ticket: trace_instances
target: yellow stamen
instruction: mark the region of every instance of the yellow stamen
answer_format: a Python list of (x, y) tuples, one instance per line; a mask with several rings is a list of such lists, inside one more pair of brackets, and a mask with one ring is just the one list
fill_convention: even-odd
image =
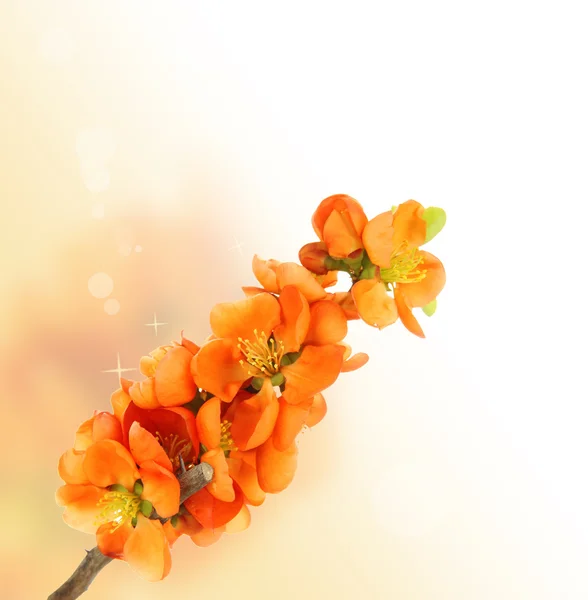
[(189, 454), (193, 451), (193, 446), (191, 442), (180, 438), (177, 434), (175, 434), (163, 437), (160, 432), (156, 432), (155, 436), (171, 461), (174, 471), (180, 471), (182, 461), (183, 459), (185, 465), (191, 465), (196, 461), (196, 457)]
[(107, 523), (111, 523), (111, 533), (127, 522), (137, 516), (141, 501), (138, 495), (131, 492), (110, 491), (105, 493), (96, 506), (103, 508), (95, 520), (94, 525), (98, 526)]
[(386, 283), (416, 283), (422, 281), (426, 276), (427, 270), (417, 268), (420, 264), (424, 263), (424, 257), (417, 255), (417, 248), (407, 251), (406, 249), (408, 245), (405, 240), (393, 254), (390, 261), (390, 267), (385, 269), (380, 269), (380, 279)]
[(239, 337), (237, 346), (246, 359), (239, 361), (242, 366), (247, 369), (248, 375), (252, 377), (261, 376), (265, 376), (270, 377), (279, 371), (280, 363), (284, 353), (284, 345), (282, 341), (278, 342), (272, 337), (268, 340), (267, 335), (262, 331), (260, 335), (255, 328), (254, 333), (256, 341), (252, 342)]
[(224, 452), (230, 451), (234, 451), (238, 450), (235, 444), (230, 432), (231, 424), (228, 420), (223, 420), (221, 424), (221, 437), (219, 445)]

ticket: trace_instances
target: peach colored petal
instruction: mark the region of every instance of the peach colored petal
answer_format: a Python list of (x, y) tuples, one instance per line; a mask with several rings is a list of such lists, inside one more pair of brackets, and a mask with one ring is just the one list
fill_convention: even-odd
[(281, 309), (281, 322), (274, 330), (274, 336), (277, 341), (283, 343), (284, 347), (284, 352), (289, 352), (298, 351), (307, 334), (310, 320), (310, 312), (308, 302), (301, 292), (294, 286), (289, 285), (284, 288), (280, 294), (279, 298), (279, 302)]
[(129, 394), (135, 404), (141, 408), (146, 409), (154, 409), (160, 407), (160, 405), (155, 392), (155, 382), (153, 376), (140, 382), (134, 382), (129, 389)]
[(360, 318), (359, 314), (352, 295), (350, 292), (336, 292), (336, 293), (328, 295), (328, 299), (334, 302), (340, 306), (344, 312), (345, 316), (347, 320), (355, 320)]
[(323, 275), (317, 275), (315, 278), (320, 284), (323, 288), (327, 288), (335, 285), (338, 281), (338, 276), (339, 272), (335, 270), (332, 270)]
[(140, 425), (136, 420), (131, 426), (129, 430), (129, 447), (132, 455), (136, 463), (140, 466), (147, 461), (153, 461), (168, 471), (172, 471), (172, 463), (162, 447), (154, 436)]
[(161, 360), (158, 365), (155, 372), (155, 392), (159, 404), (165, 407), (180, 406), (192, 400), (196, 392), (196, 386), (190, 371), (190, 365), (194, 355), (187, 349), (181, 346), (170, 349)]
[(313, 277), (312, 273), (300, 265), (291, 262), (281, 263), (276, 272), (277, 279), (279, 288), (282, 289), (289, 285), (295, 286), (306, 298), (310, 303), (326, 297), (326, 292), (317, 280)]
[(152, 503), (160, 517), (166, 518), (174, 515), (179, 511), (180, 489), (179, 481), (173, 473), (153, 461), (148, 460), (142, 464), (139, 470), (141, 479), (144, 487), (141, 497), (148, 500)]
[(338, 345), (312, 346), (305, 346), (298, 360), (293, 364), (282, 367), (281, 371), (287, 380), (283, 396), (290, 404), (297, 404), (330, 386), (337, 378), (341, 370), (343, 359), (344, 348)]
[(325, 416), (327, 412), (327, 405), (323, 394), (319, 393), (314, 396), (312, 404), (305, 424), (309, 427), (313, 427), (321, 421)]
[(323, 229), (323, 239), (328, 249), (328, 253), (331, 257), (338, 258), (347, 258), (354, 252), (363, 248), (361, 237), (356, 231), (348, 215), (342, 213), (337, 211), (332, 211), (325, 222)]
[(200, 547), (207, 547), (213, 544), (219, 540), (222, 536), (225, 530), (225, 526), (221, 526), (214, 529), (210, 529), (202, 527), (198, 532), (190, 536), (193, 543)]
[(83, 422), (78, 428), (75, 435), (75, 439), (73, 449), (77, 451), (84, 451), (94, 442), (93, 435), (93, 425), (95, 416), (92, 416), (91, 418)]
[(206, 487), (191, 496), (184, 502), (184, 506), (203, 527), (210, 529), (214, 529), (223, 526), (238, 514), (243, 503), (243, 494), (239, 487), (235, 485), (235, 500), (232, 502), (224, 502), (217, 499), (210, 493)]
[(254, 340), (255, 336), (254, 331), (263, 332), (269, 337), (274, 328), (280, 323), (280, 307), (276, 298), (271, 294), (264, 292), (252, 297), (229, 303), (223, 303), (215, 305), (210, 314), (210, 322), (213, 333), (219, 338), (229, 338), (236, 341), (240, 338)]
[(171, 567), (171, 555), (169, 546), (160, 521), (147, 519), (139, 512), (137, 524), (129, 536), (124, 546), (124, 559), (140, 576), (149, 581), (158, 581), (166, 577)]
[(95, 533), (97, 529), (96, 520), (100, 510), (98, 503), (105, 494), (105, 490), (93, 485), (75, 485), (67, 484), (57, 489), (56, 496), (56, 501), (59, 506), (65, 507), (63, 515), (63, 519), (70, 527), (86, 533)]
[(292, 481), (296, 472), (298, 451), (295, 442), (285, 451), (280, 452), (275, 447), (271, 437), (261, 446), (257, 450), (257, 466), (258, 478), (261, 489), (268, 493), (277, 493), (283, 491)]
[(384, 284), (373, 279), (357, 281), (353, 286), (352, 293), (356, 306), (361, 317), (367, 324), (381, 329), (395, 322), (398, 317), (398, 313), (396, 305), (393, 299), (388, 295)]
[(201, 443), (208, 449), (219, 447), (221, 436), (221, 402), (219, 398), (213, 397), (205, 402), (198, 411), (196, 418), (196, 424), (199, 438)]
[(325, 223), (332, 211), (337, 211), (342, 213), (348, 217), (358, 235), (361, 235), (364, 228), (367, 222), (367, 218), (360, 204), (353, 198), (344, 194), (336, 194), (324, 199), (319, 205), (312, 217), (312, 225), (314, 230), (320, 239), (323, 240), (323, 230)]
[(256, 455), (256, 450), (246, 452), (234, 451), (227, 460), (229, 467), (229, 472), (231, 477), (241, 489), (245, 497), (246, 502), (254, 506), (259, 506), (265, 501), (266, 493), (260, 488), (255, 465)]
[(231, 339), (217, 339), (206, 343), (192, 361), (191, 368), (192, 374), (197, 385), (213, 394), (225, 402), (230, 402), (243, 384), (250, 377), (240, 363), (243, 359), (243, 355)]
[(237, 406), (231, 428), (231, 434), (235, 443), (239, 449), (245, 451), (256, 447), (263, 443), (272, 433), (278, 415), (279, 407), (275, 392), (269, 379), (265, 379), (262, 388), (259, 393), (247, 400), (242, 401)]
[(360, 368), (366, 364), (369, 360), (369, 356), (365, 353), (357, 353), (350, 358), (344, 362), (342, 367), (341, 372), (348, 372), (356, 370)]
[(392, 225), (393, 219), (392, 211), (387, 211), (376, 216), (368, 222), (363, 232), (362, 238), (365, 248), (370, 259), (374, 264), (384, 268), (390, 267), (391, 262), (391, 258), (395, 250)]
[(72, 448), (64, 453), (60, 458), (58, 468), (59, 477), (69, 484), (86, 484), (90, 483), (83, 468), (83, 463), (85, 456), (85, 452), (78, 452)]
[(121, 388), (117, 390), (112, 394), (110, 399), (114, 414), (120, 420), (125, 410), (128, 405), (132, 400), (128, 392), (129, 389), (132, 384), (129, 380), (121, 380), (121, 384), (124, 381), (129, 384), (126, 388)]
[(263, 288), (252, 286), (244, 286), (241, 288), (244, 293), (246, 297), (251, 297), (264, 292), (267, 291)]
[(182, 346), (188, 350), (192, 355), (196, 354), (199, 350), (200, 348), (198, 345), (184, 337), (183, 331), (182, 329), (181, 336), (181, 346)]
[(251, 515), (249, 510), (247, 506), (243, 504), (242, 508), (236, 516), (230, 521), (225, 525), (225, 533), (237, 533), (245, 530), (249, 527), (251, 520)]
[(115, 483), (123, 485), (128, 490), (132, 490), (135, 482), (140, 477), (132, 455), (124, 446), (118, 442), (110, 440), (103, 440), (95, 443), (86, 450), (83, 467), (91, 483), (97, 486), (104, 488)]
[(229, 469), (224, 452), (221, 448), (215, 448), (203, 454), (201, 458), (201, 462), (205, 462), (211, 465), (214, 470), (213, 480), (208, 484), (207, 489), (215, 498), (224, 502), (232, 502), (235, 498), (235, 492), (232, 479), (229, 474)]
[(94, 416), (92, 433), (94, 441), (109, 439), (123, 443), (123, 436), (120, 421), (113, 415), (107, 412), (99, 412)]
[(425, 335), (420, 325), (414, 316), (403, 295), (402, 291), (395, 287), (394, 296), (395, 302), (398, 309), (398, 313), (402, 323), (410, 332), (419, 337), (424, 338)]
[(265, 290), (269, 292), (276, 293), (279, 291), (276, 278), (276, 270), (280, 263), (280, 262), (273, 259), (267, 260), (261, 259), (258, 255), (254, 255), (252, 265), (253, 272), (256, 278)]
[(396, 249), (404, 242), (408, 244), (407, 248), (410, 249), (421, 246), (425, 242), (427, 226), (426, 222), (422, 217), (425, 208), (415, 200), (408, 200), (398, 206), (393, 215), (393, 244)]
[(312, 397), (305, 400), (296, 405), (289, 404), (282, 396), (279, 400), (279, 413), (273, 433), (273, 444), (276, 450), (281, 451), (285, 451), (291, 446), (302, 429), (309, 415), (309, 412), (313, 401)]
[(348, 326), (344, 311), (339, 305), (329, 300), (324, 300), (313, 303), (310, 309), (310, 322), (305, 343), (315, 345), (335, 344), (341, 341), (347, 334)]
[(424, 279), (419, 282), (408, 284), (397, 284), (396, 286), (402, 293), (408, 304), (412, 307), (423, 307), (436, 298), (443, 288), (446, 281), (446, 276), (444, 267), (440, 260), (435, 256), (425, 251), (420, 251), (415, 254), (421, 257), (425, 260), (418, 268), (422, 270), (426, 270), (426, 275)]
[(101, 553), (106, 556), (117, 559), (122, 559), (124, 555), (124, 546), (133, 530), (130, 520), (123, 524), (113, 531), (112, 523), (106, 523), (100, 526), (96, 533), (97, 541), (97, 545)]

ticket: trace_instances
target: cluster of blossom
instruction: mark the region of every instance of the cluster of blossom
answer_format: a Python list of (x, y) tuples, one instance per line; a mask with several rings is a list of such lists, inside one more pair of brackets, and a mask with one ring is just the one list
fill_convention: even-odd
[[(297, 435), (306, 427), (316, 426), (328, 410), (322, 392), (334, 383), (340, 373), (358, 369), (369, 360), (365, 353), (354, 354), (345, 342), (349, 320), (360, 319), (380, 329), (400, 319), (407, 329), (420, 337), (424, 334), (411, 309), (419, 306), (428, 315), (434, 313), (436, 298), (445, 284), (445, 272), (439, 259), (419, 247), (434, 237), (445, 224), (445, 213), (439, 208), (425, 208), (412, 199), (368, 221), (360, 204), (347, 195), (334, 195), (322, 201), (311, 219), (320, 241), (307, 244), (300, 250), (300, 264), (253, 258), (253, 272), (261, 287), (245, 287), (245, 299), (216, 305), (210, 313), (211, 334), (200, 347), (182, 336), (181, 341), (157, 348), (139, 362), (143, 381), (121, 380), (121, 387), (111, 396), (112, 412), (97, 412), (77, 430), (74, 446), (61, 456), (58, 471), (65, 484), (57, 490), (57, 503), (64, 508), (64, 519), (71, 527), (96, 535), (97, 546), (104, 555), (125, 560), (144, 578), (154, 581), (164, 578), (171, 568), (170, 546), (183, 534), (200, 546), (211, 545), (224, 534), (244, 530), (250, 523), (249, 507), (263, 504), (266, 494), (282, 492), (293, 480), (297, 463)], [(213, 469), (212, 481), (181, 503), (179, 476), (201, 463), (208, 463)], [(351, 284), (348, 292), (328, 293), (328, 288), (336, 283), (339, 271), (350, 274)]]

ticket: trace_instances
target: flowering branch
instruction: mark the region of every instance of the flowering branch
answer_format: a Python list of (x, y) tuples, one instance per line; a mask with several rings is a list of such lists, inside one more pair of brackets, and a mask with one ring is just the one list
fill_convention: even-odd
[[(110, 563), (113, 559), (102, 554), (97, 546), (86, 553), (86, 555), (70, 578), (48, 597), (48, 600), (74, 600), (84, 593), (101, 570)], [(207, 463), (201, 463), (180, 475), (179, 478), (181, 492), (180, 503), (182, 503), (188, 498), (206, 486), (213, 478), (213, 468)], [(159, 519), (163, 521), (168, 519)]]

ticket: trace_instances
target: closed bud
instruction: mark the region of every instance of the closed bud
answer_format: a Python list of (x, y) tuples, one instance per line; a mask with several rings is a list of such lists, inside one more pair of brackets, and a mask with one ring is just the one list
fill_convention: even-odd
[(329, 257), (326, 245), (324, 242), (313, 242), (307, 244), (300, 249), (299, 254), (299, 260), (304, 267), (313, 273), (320, 275), (327, 274), (328, 270), (325, 264), (326, 259)]

